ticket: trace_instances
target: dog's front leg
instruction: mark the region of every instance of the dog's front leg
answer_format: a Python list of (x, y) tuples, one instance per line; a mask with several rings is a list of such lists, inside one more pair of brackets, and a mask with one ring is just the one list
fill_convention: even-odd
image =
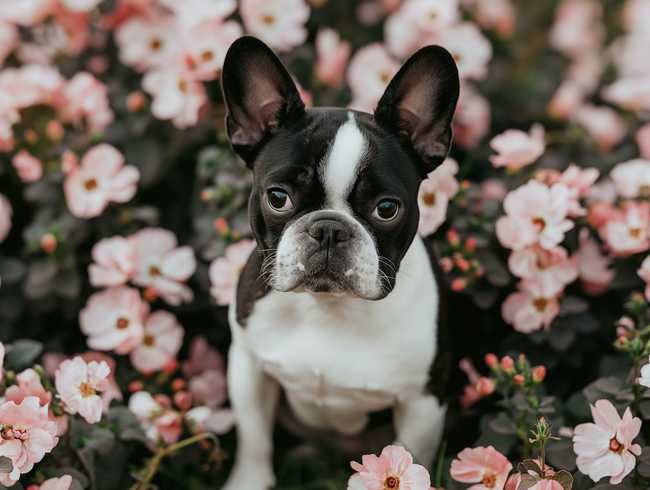
[(394, 421), (397, 443), (405, 446), (413, 455), (417, 462), (430, 469), (443, 433), (446, 410), (446, 405), (441, 405), (437, 397), (429, 394), (422, 395), (400, 402), (394, 408)]
[(273, 486), (275, 481), (272, 465), (272, 438), (275, 410), (278, 398), (279, 388), (275, 380), (263, 372), (259, 363), (240, 341), (234, 341), (229, 353), (228, 383), (230, 400), (237, 423), (237, 448), (235, 465), (223, 490), (267, 490)]

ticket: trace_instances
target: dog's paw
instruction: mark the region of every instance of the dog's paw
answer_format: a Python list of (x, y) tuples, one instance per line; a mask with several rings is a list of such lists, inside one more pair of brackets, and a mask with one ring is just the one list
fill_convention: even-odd
[(222, 490), (270, 490), (275, 485), (275, 479), (273, 472), (270, 468), (266, 469), (262, 467), (236, 465), (232, 471)]

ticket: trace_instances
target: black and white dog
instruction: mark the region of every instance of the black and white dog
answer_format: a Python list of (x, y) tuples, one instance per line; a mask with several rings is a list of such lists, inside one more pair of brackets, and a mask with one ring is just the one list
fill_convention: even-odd
[(281, 388), (295, 417), (308, 426), (352, 435), (364, 430), (370, 413), (392, 407), (396, 438), (423, 464), (430, 464), (442, 433), (446, 406), (439, 393), (431, 389), (441, 352), (438, 323), (440, 297), (430, 248), (416, 235), (419, 219), (417, 198), (420, 181), (446, 158), (452, 137), (451, 123), (459, 92), (459, 78), (454, 60), (444, 48), (432, 46), (421, 49), (408, 60), (391, 81), (373, 114), (335, 108), (306, 109), (288, 72), (266, 44), (246, 36), (233, 43), (224, 61), (222, 87), (227, 108), (226, 124), (232, 147), (255, 174), (249, 209), (251, 227), (258, 244), (243, 271), (229, 316), (232, 334), (228, 374), (230, 400), (238, 423), (238, 447), (234, 469), (226, 486), (227, 490), (264, 490), (273, 486), (272, 437), (275, 411)]

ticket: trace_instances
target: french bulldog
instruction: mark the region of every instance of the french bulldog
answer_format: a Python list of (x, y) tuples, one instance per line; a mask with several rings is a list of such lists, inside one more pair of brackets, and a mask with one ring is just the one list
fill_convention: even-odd
[(425, 465), (431, 463), (443, 432), (446, 405), (438, 377), (442, 377), (443, 332), (439, 325), (441, 289), (435, 273), (437, 262), (429, 246), (417, 234), (419, 217), (417, 196), (420, 182), (446, 158), (452, 139), (451, 124), (459, 93), (459, 76), (453, 57), (442, 47), (430, 46), (418, 50), (393, 77), (373, 114), (342, 108), (306, 108), (289, 73), (267, 45), (253, 37), (243, 37), (233, 43), (225, 58), (221, 80), (226, 109), (226, 128), (233, 149), (253, 172), (253, 187), (249, 203), (250, 224), (257, 244), (242, 272), (229, 313), (232, 341), (229, 353), (228, 383), (230, 400), (237, 422), (237, 449), (234, 467), (224, 488), (228, 490), (266, 490), (275, 484), (272, 460), (274, 419), (278, 400), (282, 394), (295, 417), (307, 426), (348, 435), (362, 432), (371, 413), (392, 408), (395, 439)]

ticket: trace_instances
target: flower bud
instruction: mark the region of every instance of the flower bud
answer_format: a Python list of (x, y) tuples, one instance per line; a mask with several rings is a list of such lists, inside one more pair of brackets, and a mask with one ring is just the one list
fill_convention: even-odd
[(128, 385), (128, 390), (130, 393), (134, 393), (143, 390), (144, 386), (143, 382), (140, 380), (133, 380), (135, 381), (131, 381)]
[(186, 388), (187, 384), (186, 380), (182, 378), (177, 378), (173, 380), (171, 384), (172, 390), (177, 391), (178, 391), (182, 390)]
[(495, 389), (495, 385), (494, 381), (490, 378), (486, 377), (481, 377), (478, 381), (476, 387), (477, 392), (482, 396), (487, 396), (493, 393)]
[(520, 386), (523, 386), (525, 382), (525, 379), (523, 375), (521, 374), (517, 374), (513, 376), (513, 380), (515, 383), (516, 384)]
[(489, 353), (485, 355), (485, 361), (486, 365), (492, 369), (494, 369), (498, 367), (499, 363), (498, 357), (494, 354), (493, 353)]
[(184, 411), (189, 410), (192, 406), (192, 395), (187, 391), (179, 391), (174, 394), (173, 400), (176, 407), (180, 410)]
[(542, 365), (536, 366), (532, 369), (532, 380), (538, 383), (542, 382), (545, 378), (546, 374), (546, 370), (545, 366)]
[(143, 109), (145, 104), (145, 97), (143, 93), (139, 91), (135, 91), (130, 93), (127, 97), (126, 105), (129, 111), (133, 112), (137, 112)]
[(508, 373), (512, 373), (514, 366), (514, 360), (509, 356), (504, 356), (501, 360), (501, 368)]
[(460, 277), (452, 280), (450, 287), (452, 291), (456, 292), (460, 292), (464, 290), (466, 288), (467, 284), (465, 279)]
[(41, 238), (40, 242), (40, 246), (43, 251), (48, 254), (52, 254), (56, 249), (58, 244), (55, 236), (51, 233), (45, 233)]

